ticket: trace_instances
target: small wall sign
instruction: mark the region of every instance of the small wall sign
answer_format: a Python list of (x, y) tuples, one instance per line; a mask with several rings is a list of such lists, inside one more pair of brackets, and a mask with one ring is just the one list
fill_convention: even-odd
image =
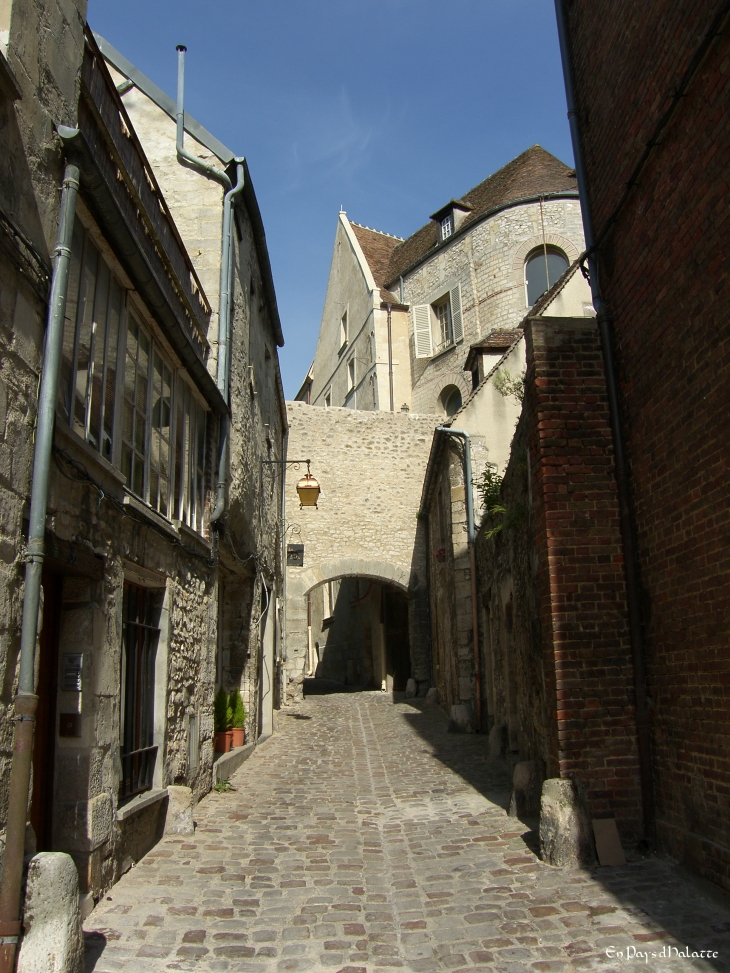
[(62, 666), (61, 689), (65, 692), (81, 692), (82, 688), (82, 677), (83, 657), (83, 653), (67, 653), (63, 655)]
[(287, 544), (287, 566), (297, 566), (302, 567), (304, 560), (304, 544)]

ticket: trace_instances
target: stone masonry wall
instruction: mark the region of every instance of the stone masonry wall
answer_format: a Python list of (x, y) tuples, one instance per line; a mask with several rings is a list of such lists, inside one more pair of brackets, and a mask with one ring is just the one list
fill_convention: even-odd
[[(652, 717), (657, 826), (662, 847), (730, 890), (730, 711), (727, 704), (730, 657), (727, 634), (730, 629), (730, 493), (728, 441), (725, 418), (730, 410), (730, 260), (727, 247), (728, 223), (727, 160), (730, 153), (730, 71), (730, 35), (726, 26), (710, 43), (670, 122), (659, 139), (599, 255), (602, 290), (614, 321), (637, 535)], [(580, 124), (595, 231), (600, 234), (622, 195), (632, 172), (723, 4), (720, 0), (651, 0), (640, 5), (599, 1), (570, 4), (568, 22)]]
[(306, 469), (288, 471), (286, 490), (286, 522), (300, 524), (301, 534), (286, 539), (304, 543), (304, 567), (287, 567), (286, 662), (289, 680), (304, 672), (307, 644), (306, 592), (326, 580), (346, 576), (367, 577), (397, 585), (410, 594), (409, 619), (413, 676), (427, 687), (430, 676), (430, 649), (424, 531), (417, 518), (423, 479), (437, 417), (384, 412), (363, 412), (339, 408), (319, 408), (291, 401), (287, 405), (290, 428), (287, 456), (292, 459), (310, 458), (312, 471), (323, 489), (318, 509), (300, 509), (295, 486)]
[[(405, 300), (410, 304), (431, 303), (458, 281), (461, 285), (464, 342), (431, 359), (415, 359), (413, 337), (411, 333), (412, 407), (415, 412), (441, 412), (440, 394), (448, 384), (458, 386), (464, 400), (471, 391), (471, 376), (463, 371), (469, 345), (496, 329), (516, 328), (527, 312), (524, 276), (524, 262), (528, 253), (543, 243), (542, 224), (539, 204), (528, 204), (507, 209), (482, 222), (451, 244), (440, 248), (433, 257), (405, 277)], [(571, 263), (585, 247), (578, 199), (545, 200), (543, 207), (546, 242), (562, 248)]]

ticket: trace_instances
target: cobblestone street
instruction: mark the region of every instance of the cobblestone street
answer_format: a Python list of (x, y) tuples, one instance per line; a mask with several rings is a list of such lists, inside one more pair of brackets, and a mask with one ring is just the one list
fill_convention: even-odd
[[(501, 764), (486, 762), (486, 738), (448, 734), (442, 711), (377, 693), (316, 696), (279, 714), (279, 731), (254, 753), (232, 780), (235, 792), (210, 794), (196, 809), (197, 832), (193, 838), (166, 838), (115, 886), (87, 920), (87, 971), (319, 971), (362, 973), (395, 968), (413, 971), (493, 970), (498, 973), (580, 971), (730, 969), (730, 914), (723, 899), (691, 880), (666, 859), (654, 858), (592, 872), (551, 868), (537, 859), (535, 837), (526, 824), (507, 816), (508, 778)], [(662, 959), (670, 948), (719, 951), (718, 960)]]

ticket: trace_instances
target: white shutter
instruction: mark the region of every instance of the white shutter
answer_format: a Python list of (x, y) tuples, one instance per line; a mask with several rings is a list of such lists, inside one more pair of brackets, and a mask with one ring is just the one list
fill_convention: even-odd
[(461, 291), (459, 283), (450, 291), (450, 300), (452, 319), (453, 338), (455, 343), (463, 340), (464, 336), (462, 313)]
[(429, 305), (414, 305), (411, 310), (415, 342), (416, 358), (428, 358), (432, 357), (433, 351), (431, 325), (431, 313)]

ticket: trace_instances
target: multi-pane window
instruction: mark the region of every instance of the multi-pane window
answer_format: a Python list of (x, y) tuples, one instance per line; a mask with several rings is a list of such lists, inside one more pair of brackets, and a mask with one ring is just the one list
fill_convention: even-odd
[(411, 305), (410, 314), (413, 330), (416, 358), (427, 358), (453, 347), (464, 339), (464, 328), (462, 310), (461, 285), (457, 283), (430, 304)]
[(124, 587), (122, 680), (123, 692), (123, 721), (121, 755), (122, 771), (120, 798), (128, 797), (151, 788), (157, 747), (153, 745), (154, 717), (155, 660), (159, 636), (159, 619), (163, 592), (144, 588), (126, 581)]
[(452, 214), (449, 214), (441, 220), (441, 237), (442, 241), (450, 237), (453, 233), (453, 218)]
[(434, 311), (438, 320), (439, 330), (439, 345), (445, 347), (453, 342), (453, 336), (451, 310), (450, 302), (448, 298), (444, 301), (434, 306)]
[(204, 482), (205, 438), (206, 414), (187, 384), (179, 381), (176, 411), (174, 517), (200, 532), (205, 501)]
[(126, 478), (128, 490), (170, 519), (179, 519), (198, 531), (202, 529), (205, 489), (204, 481), (206, 413), (179, 372), (175, 374), (157, 340), (130, 307), (125, 313), (125, 293), (83, 225), (77, 220), (74, 225), (59, 386), (58, 406), (63, 419), (106, 459), (119, 467)]
[(113, 450), (118, 346), (124, 293), (104, 259), (78, 220), (74, 226), (59, 387), (59, 406), (61, 413), (74, 430), (109, 461), (113, 461)]

